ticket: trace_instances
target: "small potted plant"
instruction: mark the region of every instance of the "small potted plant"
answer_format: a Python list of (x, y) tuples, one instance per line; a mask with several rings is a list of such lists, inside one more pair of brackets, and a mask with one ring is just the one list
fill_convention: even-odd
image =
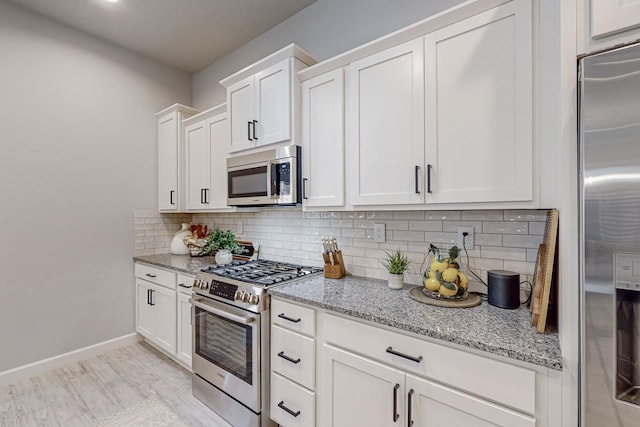
[(230, 263), (232, 261), (234, 253), (240, 253), (241, 248), (237, 241), (235, 234), (230, 230), (213, 229), (207, 237), (207, 243), (205, 247), (206, 254), (215, 254), (215, 262), (222, 265)]
[(391, 254), (386, 251), (387, 259), (380, 261), (388, 271), (388, 286), (392, 289), (402, 289), (404, 285), (404, 273), (408, 268), (411, 261), (398, 249), (397, 251)]

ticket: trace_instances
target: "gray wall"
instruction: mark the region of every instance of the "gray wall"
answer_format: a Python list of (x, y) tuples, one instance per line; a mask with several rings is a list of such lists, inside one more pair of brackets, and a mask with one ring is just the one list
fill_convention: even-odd
[(175, 102), (191, 103), (191, 77), (56, 23), (5, 1), (0, 0), (0, 149), (0, 346), (0, 371), (19, 366), (134, 332), (134, 294), (132, 256), (132, 211), (137, 208), (152, 209), (156, 208), (156, 120), (153, 113)]
[(378, 38), (463, 2), (462, 0), (318, 0), (317, 2), (218, 61), (193, 76), (193, 107), (203, 109), (226, 102), (226, 91), (217, 83), (222, 79), (293, 42), (306, 50), (319, 61), (324, 60)]

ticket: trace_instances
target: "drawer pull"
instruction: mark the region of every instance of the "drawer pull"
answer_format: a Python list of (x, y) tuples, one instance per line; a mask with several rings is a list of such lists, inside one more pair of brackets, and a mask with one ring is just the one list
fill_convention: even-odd
[(299, 410), (295, 412), (288, 408), (284, 405), (284, 401), (280, 401), (277, 406), (285, 411), (294, 417), (295, 417), (299, 416), (301, 412)]
[(279, 313), (281, 314), (278, 314), (278, 317), (291, 322), (295, 323), (299, 323), (301, 320), (301, 318), (295, 319), (291, 318), (287, 316), (283, 313)]
[(190, 285), (186, 285), (182, 283), (179, 283), (178, 286), (188, 289), (190, 289), (193, 287)]
[(156, 278), (156, 275), (150, 274), (151, 273), (146, 273), (145, 276), (152, 278)]
[(414, 390), (412, 388), (408, 393), (408, 420), (407, 425), (408, 427), (412, 427), (414, 423), (412, 419), (412, 395), (414, 394)]
[(289, 357), (284, 354), (284, 351), (281, 351), (276, 355), (294, 364), (298, 364), (301, 360), (300, 358), (294, 359), (293, 359)]
[(393, 392), (393, 422), (395, 423), (399, 419), (399, 415), (397, 412), (397, 392), (399, 388), (400, 384), (396, 384), (394, 387)]
[(415, 362), (419, 363), (423, 360), (422, 356), (415, 357), (398, 352), (393, 350), (391, 346), (386, 349), (386, 352), (397, 356), (402, 357)]

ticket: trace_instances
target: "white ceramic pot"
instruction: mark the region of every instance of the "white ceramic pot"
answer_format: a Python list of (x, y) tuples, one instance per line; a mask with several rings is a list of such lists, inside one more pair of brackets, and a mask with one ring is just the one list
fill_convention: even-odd
[(221, 249), (216, 252), (215, 257), (216, 264), (221, 265), (225, 265), (231, 263), (233, 259), (233, 255), (230, 251), (225, 249)]
[(389, 273), (388, 276), (388, 287), (391, 289), (403, 289), (404, 285), (404, 274), (393, 274)]
[(170, 253), (176, 255), (190, 255), (190, 249), (185, 245), (184, 240), (186, 237), (191, 235), (190, 228), (191, 224), (187, 223), (183, 223), (181, 230), (176, 233), (173, 238), (170, 245)]

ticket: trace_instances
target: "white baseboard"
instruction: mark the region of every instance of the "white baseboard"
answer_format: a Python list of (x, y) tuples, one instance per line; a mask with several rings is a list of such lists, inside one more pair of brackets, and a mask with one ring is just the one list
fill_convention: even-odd
[(141, 339), (137, 333), (132, 333), (83, 348), (25, 365), (0, 372), (0, 388), (40, 374), (66, 365), (72, 363), (96, 356), (106, 352), (138, 342)]

